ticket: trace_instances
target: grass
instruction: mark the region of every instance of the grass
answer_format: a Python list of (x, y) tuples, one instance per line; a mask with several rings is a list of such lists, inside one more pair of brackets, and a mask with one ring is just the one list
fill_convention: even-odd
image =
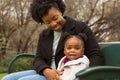
[(7, 75), (7, 73), (0, 73), (0, 80), (1, 80), (3, 76)]

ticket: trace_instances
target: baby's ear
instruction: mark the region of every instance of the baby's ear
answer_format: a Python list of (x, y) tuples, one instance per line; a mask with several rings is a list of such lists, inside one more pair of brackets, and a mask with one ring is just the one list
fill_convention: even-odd
[(85, 48), (83, 48), (82, 53), (83, 54), (84, 54)]
[(65, 52), (65, 46), (64, 48), (64, 54)]

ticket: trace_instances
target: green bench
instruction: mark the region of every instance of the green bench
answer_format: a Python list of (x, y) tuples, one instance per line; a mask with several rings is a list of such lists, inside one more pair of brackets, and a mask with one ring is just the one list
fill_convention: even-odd
[[(105, 59), (105, 66), (103, 66), (91, 67), (84, 70), (80, 71), (76, 74), (76, 79), (74, 80), (120, 80), (120, 42), (103, 42), (99, 43), (99, 44), (103, 52)], [(11, 69), (13, 65), (16, 61), (16, 60), (24, 57), (29, 58), (27, 57), (34, 58), (34, 55), (30, 54), (20, 54), (16, 56), (10, 63), (8, 69), (8, 73), (11, 73), (12, 71)]]
[(100, 46), (103, 52), (105, 59), (105, 66), (90, 67), (90, 68), (84, 70), (79, 72), (76, 74), (76, 79), (74, 80), (120, 80), (120, 42), (102, 42), (104, 43), (99, 43)]

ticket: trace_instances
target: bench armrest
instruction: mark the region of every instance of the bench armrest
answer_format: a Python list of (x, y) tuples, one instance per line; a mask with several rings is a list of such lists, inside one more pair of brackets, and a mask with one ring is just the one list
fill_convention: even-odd
[(19, 54), (17, 55), (13, 58), (8, 66), (8, 73), (9, 75), (12, 71), (12, 69), (11, 71), (12, 67), (16, 60), (17, 60), (24, 57), (29, 58), (34, 58), (36, 56), (33, 54)]
[(74, 80), (96, 80), (100, 79), (104, 80), (105, 79), (110, 80), (108, 79), (113, 80), (117, 80), (115, 79), (120, 80), (120, 67), (114, 66), (98, 66), (96, 67), (91, 67), (81, 71), (76, 74), (76, 79)]

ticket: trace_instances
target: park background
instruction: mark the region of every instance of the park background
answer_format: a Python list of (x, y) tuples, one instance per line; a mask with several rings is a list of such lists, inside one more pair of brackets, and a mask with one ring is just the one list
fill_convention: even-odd
[[(18, 54), (35, 54), (37, 45), (38, 37), (42, 30), (46, 28), (46, 26), (35, 22), (31, 17), (30, 10), (29, 12), (30, 5), (32, 0), (0, 0), (0, 80), (1, 78), (1, 77), (7, 74), (8, 65), (13, 58)], [(64, 0), (66, 4), (66, 10), (64, 15), (66, 15), (78, 20), (85, 22), (92, 30), (98, 42), (116, 42), (120, 41), (120, 0)], [(27, 69), (31, 69), (33, 67), (32, 65), (32, 61), (34, 60), (28, 59), (20, 59), (15, 65), (14, 63), (13, 71), (18, 71)]]

